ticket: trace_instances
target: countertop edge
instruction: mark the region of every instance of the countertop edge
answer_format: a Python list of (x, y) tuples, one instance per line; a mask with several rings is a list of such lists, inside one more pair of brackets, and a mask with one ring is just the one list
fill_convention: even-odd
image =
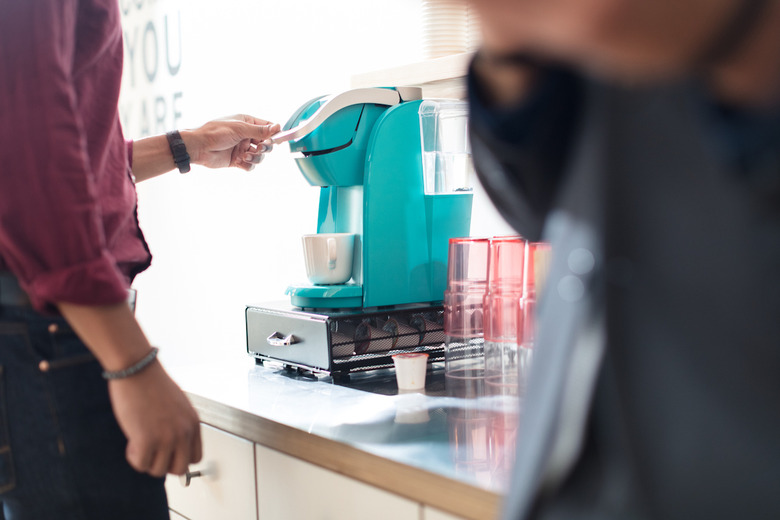
[(187, 391), (188, 397), (197, 411), (201, 422), (248, 440), (406, 498), (457, 516), (478, 520), (497, 517), (502, 499), (501, 495), (418, 468), (413, 467), (378, 456), (349, 445), (300, 430), (192, 393)]

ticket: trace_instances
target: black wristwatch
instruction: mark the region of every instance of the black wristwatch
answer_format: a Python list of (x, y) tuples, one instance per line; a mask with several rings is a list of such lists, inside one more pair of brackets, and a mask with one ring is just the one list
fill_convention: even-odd
[(179, 132), (175, 130), (167, 133), (166, 135), (170, 148), (174, 162), (182, 174), (190, 171), (190, 157), (188, 153), (184, 142)]

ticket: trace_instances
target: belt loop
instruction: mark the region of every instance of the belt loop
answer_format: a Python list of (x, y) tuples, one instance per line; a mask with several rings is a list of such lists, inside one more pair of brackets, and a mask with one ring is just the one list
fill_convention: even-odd
[(28, 296), (21, 287), (16, 277), (10, 272), (4, 271), (0, 273), (0, 305), (4, 305), (22, 307), (30, 307), (31, 303)]

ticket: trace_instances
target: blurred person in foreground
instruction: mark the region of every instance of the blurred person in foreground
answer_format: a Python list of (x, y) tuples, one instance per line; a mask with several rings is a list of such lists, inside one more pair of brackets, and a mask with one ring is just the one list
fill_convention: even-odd
[(248, 116), (209, 122), (198, 129), (126, 142), (116, 113), (124, 53), (117, 0), (37, 1), (0, 0), (0, 496), (6, 519), (168, 519), (167, 503), (162, 477), (167, 473), (182, 474), (202, 456), (198, 417), (186, 397), (155, 359), (157, 350), (150, 345), (127, 302), (131, 280), (150, 265), (152, 259), (137, 223), (135, 183), (177, 169), (184, 173), (193, 164), (251, 170), (271, 148), (266, 139), (280, 127)]
[(780, 2), (773, 0), (472, 0), (482, 22), (483, 42), (469, 69), (473, 157), (481, 180), (502, 215), (524, 236), (552, 242), (551, 272), (539, 302), (537, 346), (521, 419), (516, 463), (504, 508), (504, 519), (690, 519), (780, 518), (780, 276)]

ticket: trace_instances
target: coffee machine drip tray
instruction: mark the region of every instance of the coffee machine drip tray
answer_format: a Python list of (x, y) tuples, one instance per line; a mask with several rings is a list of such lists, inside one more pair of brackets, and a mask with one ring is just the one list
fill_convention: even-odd
[(346, 283), (348, 284), (330, 285), (315, 285), (311, 284), (293, 285), (289, 286), (285, 293), (290, 296), (292, 305), (296, 307), (305, 308), (322, 309), (345, 308), (360, 308), (363, 303), (363, 293), (362, 286), (354, 283)]
[(426, 352), (429, 356), (429, 362), (442, 361), (444, 357), (443, 307), (439, 305), (427, 305), (419, 304), (377, 309), (309, 310), (294, 307), (285, 302), (246, 307), (247, 352), (260, 362), (272, 361), (314, 372), (339, 376), (352, 372), (393, 366), (392, 355), (407, 352)]

